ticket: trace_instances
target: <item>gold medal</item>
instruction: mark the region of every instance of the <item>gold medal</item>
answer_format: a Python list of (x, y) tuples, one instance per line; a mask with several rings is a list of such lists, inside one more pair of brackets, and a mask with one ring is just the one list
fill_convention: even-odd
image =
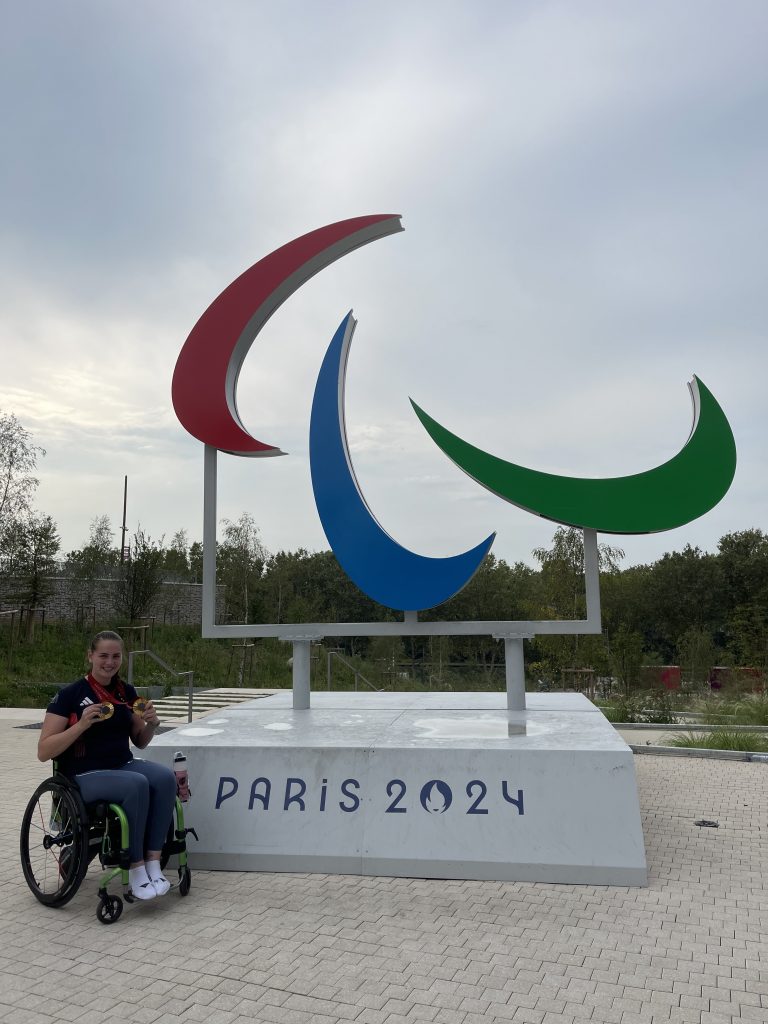
[(147, 709), (149, 704), (149, 699), (142, 697), (137, 697), (132, 706), (132, 709), (135, 714), (142, 716)]
[(109, 702), (103, 702), (100, 706), (99, 720), (106, 720), (112, 717), (114, 713), (114, 705)]

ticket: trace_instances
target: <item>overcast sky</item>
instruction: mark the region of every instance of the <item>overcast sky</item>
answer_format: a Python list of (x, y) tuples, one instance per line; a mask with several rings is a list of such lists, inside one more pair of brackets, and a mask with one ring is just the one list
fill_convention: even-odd
[(597, 478), (642, 471), (669, 459), (687, 440), (692, 414), (686, 383), (695, 372), (718, 398), (735, 432), (739, 463), (731, 491), (706, 517), (668, 534), (606, 539), (626, 549), (626, 564), (649, 562), (688, 543), (713, 551), (722, 534), (766, 523), (766, 268), (768, 152), (768, 6), (764, 2), (519, 0), (374, 2), (219, 0), (4, 2), (0, 48), (3, 159), (0, 163), (0, 410), (15, 413), (45, 449), (36, 504), (58, 522), (64, 551), (82, 545), (93, 516), (109, 514), (118, 543), (124, 475), (129, 477), (128, 525), (167, 539), (182, 526), (193, 540), (202, 535), (202, 448), (176, 421), (169, 396), (179, 349), (202, 311), (235, 276), (279, 245), (320, 225), (368, 213), (401, 213), (406, 231), (356, 251), (316, 276), (278, 311), (249, 352), (238, 387), (239, 413), (254, 435), (291, 453), (275, 460), (220, 458), (219, 516), (253, 513), (268, 549), (327, 548), (311, 493), (307, 432), (313, 387), (326, 346), (349, 307), (359, 320), (347, 378), (347, 424), (357, 478), (378, 520), (398, 541), (426, 556), (457, 554), (497, 529), (496, 555), (531, 562), (531, 548), (548, 544), (555, 526), (503, 503), (466, 477), (434, 446), (410, 409), (409, 396), (454, 432), (503, 458), (542, 470)]

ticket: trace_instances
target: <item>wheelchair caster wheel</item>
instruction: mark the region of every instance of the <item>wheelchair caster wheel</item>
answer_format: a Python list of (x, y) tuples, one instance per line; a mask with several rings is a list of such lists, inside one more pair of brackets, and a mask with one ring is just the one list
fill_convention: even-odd
[(189, 893), (191, 886), (191, 872), (188, 866), (184, 866), (183, 868), (179, 868), (179, 893), (181, 897), (185, 897)]
[(97, 918), (103, 924), (110, 924), (114, 923), (120, 918), (123, 908), (123, 901), (117, 896), (108, 896), (101, 899), (97, 908)]

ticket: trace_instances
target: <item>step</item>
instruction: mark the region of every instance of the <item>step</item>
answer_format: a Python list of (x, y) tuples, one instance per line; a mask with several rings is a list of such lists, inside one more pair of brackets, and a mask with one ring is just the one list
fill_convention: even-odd
[[(268, 696), (279, 691), (260, 688), (213, 688), (206, 690), (194, 690), (192, 698), (192, 717), (197, 718), (239, 704)], [(153, 702), (163, 723), (187, 721), (189, 712), (189, 697), (185, 693), (157, 699)]]

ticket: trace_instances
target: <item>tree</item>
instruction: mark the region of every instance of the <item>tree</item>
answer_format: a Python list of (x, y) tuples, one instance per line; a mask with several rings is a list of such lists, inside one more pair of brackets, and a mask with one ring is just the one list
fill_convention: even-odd
[(630, 566), (621, 572), (604, 574), (601, 580), (601, 597), (603, 625), (612, 633), (623, 624), (632, 630), (641, 632), (645, 635), (653, 614), (649, 594), (650, 588), (649, 581), (654, 567), (647, 565)]
[[(581, 619), (586, 613), (584, 544), (582, 530), (571, 527), (559, 527), (554, 534), (551, 548), (534, 548), (533, 555), (542, 567), (537, 583), (538, 599), (532, 610), (536, 618)], [(555, 635), (536, 637), (532, 652), (541, 663), (536, 667), (552, 680), (562, 678), (564, 670), (591, 667), (598, 675), (605, 670), (607, 658), (602, 637), (587, 637), (577, 634), (559, 636)], [(619, 562), (624, 556), (623, 550), (601, 543), (598, 547), (598, 569), (602, 577), (609, 578), (619, 575)]]
[(621, 626), (611, 638), (610, 645), (610, 655), (614, 673), (623, 685), (626, 694), (629, 694), (630, 688), (639, 680), (640, 672), (643, 661), (643, 639), (640, 634)]
[(718, 661), (716, 649), (710, 631), (691, 625), (677, 641), (677, 650), (679, 662), (682, 669), (684, 681), (689, 681), (695, 684), (701, 684), (707, 681), (709, 675), (709, 671)]
[(188, 549), (188, 538), (185, 529), (180, 529), (173, 536), (170, 544), (165, 553), (165, 569), (168, 575), (182, 581), (187, 580), (190, 574), (190, 567)]
[(736, 665), (760, 668), (765, 672), (768, 667), (768, 610), (765, 605), (754, 602), (739, 605), (732, 611), (727, 624), (728, 651)]
[[(262, 574), (249, 594), (253, 621), (281, 623), (294, 622), (325, 622), (392, 621), (395, 613), (375, 602), (357, 587), (342, 570), (334, 554), (330, 551), (311, 553), (301, 549), (295, 552), (280, 552), (269, 556)], [(365, 637), (344, 637), (334, 641), (332, 646), (341, 648), (348, 654), (360, 655), (367, 651), (370, 641)]]
[(202, 583), (203, 559), (203, 546), (201, 542), (195, 541), (190, 545), (188, 554), (189, 576), (192, 582), (197, 583)]
[(261, 576), (268, 554), (260, 539), (258, 529), (252, 516), (244, 512), (237, 521), (223, 520), (224, 538), (217, 548), (217, 580), (225, 586), (225, 614), (230, 620), (245, 623), (249, 620), (254, 589)]
[[(498, 560), (491, 552), (484, 560), (468, 584), (441, 608), (440, 619), (465, 621), (478, 620), (492, 621), (526, 619), (529, 609), (534, 571), (521, 562), (511, 567), (503, 560)], [(482, 670), (488, 677), (504, 664), (504, 646), (497, 640), (488, 636), (458, 636), (451, 639), (451, 659)], [(435, 644), (427, 638), (412, 638), (411, 648), (421, 646), (431, 661)]]
[(38, 483), (32, 474), (36, 466), (38, 457), (46, 455), (44, 450), (33, 443), (31, 434), (24, 428), (13, 414), (0, 414), (0, 537), (15, 524), (22, 522), (32, 515), (31, 501)]
[[(572, 527), (558, 527), (554, 535), (551, 549), (537, 548), (531, 553), (542, 566), (542, 582), (546, 598), (555, 617), (578, 618), (585, 613), (584, 575), (585, 571), (583, 536), (582, 530)], [(624, 556), (624, 550), (601, 543), (598, 547), (598, 567), (600, 573), (618, 573), (619, 563)]]
[(729, 610), (754, 603), (768, 606), (768, 539), (760, 529), (749, 529), (724, 535), (718, 543), (719, 556), (717, 560), (720, 572), (720, 599), (727, 603)]
[(717, 561), (720, 575), (720, 600), (725, 613), (724, 637), (728, 651), (737, 665), (759, 667), (765, 671), (768, 658), (768, 538), (760, 529), (750, 529), (725, 535), (718, 544), (719, 554)]
[(66, 560), (66, 571), (74, 580), (90, 581), (109, 575), (119, 562), (119, 553), (112, 545), (113, 530), (108, 514), (93, 518), (90, 525), (88, 538), (82, 548), (68, 552)]
[(113, 531), (108, 514), (93, 518), (90, 525), (89, 536), (82, 548), (69, 552), (66, 561), (65, 570), (70, 579), (70, 601), (76, 616), (82, 615), (85, 606), (96, 604), (96, 580), (113, 576), (119, 563), (119, 552), (112, 546), (113, 538)]
[[(403, 637), (394, 637), (380, 636), (371, 638), (367, 654), (368, 660), (374, 662), (379, 670), (382, 681), (393, 689), (397, 688), (396, 684), (400, 664), (404, 656)], [(446, 638), (434, 638), (440, 642)]]
[(162, 585), (165, 554), (162, 537), (158, 542), (154, 542), (139, 526), (134, 534), (130, 557), (123, 564), (116, 597), (116, 608), (122, 614), (128, 617), (130, 625), (147, 614)]
[(682, 552), (667, 553), (653, 565), (647, 580), (647, 617), (643, 631), (653, 648), (658, 651), (666, 664), (676, 656), (677, 641), (691, 626), (707, 631), (714, 636), (723, 632), (727, 615), (720, 593), (720, 571), (717, 557), (687, 544)]
[[(31, 609), (42, 607), (51, 590), (50, 578), (57, 568), (56, 556), (60, 548), (60, 540), (55, 523), (50, 516), (30, 513), (23, 519), (17, 520), (8, 526), (2, 538), (1, 546), (8, 574), (14, 578), (16, 588), (12, 596)], [(32, 639), (34, 617), (30, 613), (27, 617), (27, 638)]]

